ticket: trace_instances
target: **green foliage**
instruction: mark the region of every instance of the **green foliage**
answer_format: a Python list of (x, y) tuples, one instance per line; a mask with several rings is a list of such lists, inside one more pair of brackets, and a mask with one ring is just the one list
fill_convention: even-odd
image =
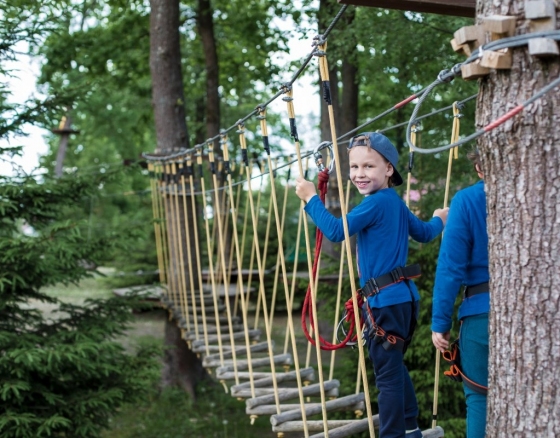
[(199, 384), (196, 402), (185, 392), (177, 389), (168, 389), (160, 393), (154, 392), (143, 402), (127, 406), (120, 411), (111, 422), (111, 429), (103, 434), (103, 438), (181, 438), (186, 437), (199, 438), (218, 438), (273, 437), (268, 417), (264, 416), (257, 419), (254, 425), (250, 425), (247, 415), (239, 415), (245, 404), (224, 393), (222, 388), (218, 386), (209, 386)]
[[(32, 437), (49, 436), (96, 437), (108, 423), (110, 417), (118, 407), (141, 396), (158, 373), (157, 350), (152, 345), (141, 348), (133, 355), (127, 354), (115, 338), (123, 333), (132, 318), (131, 306), (140, 307), (139, 302), (116, 299), (87, 301), (83, 306), (64, 303), (42, 291), (43, 287), (75, 283), (92, 274), (88, 267), (96, 265), (115, 249), (126, 246), (126, 236), (111, 234), (87, 234), (84, 221), (71, 219), (79, 209), (84, 197), (93, 196), (104, 180), (97, 178), (68, 178), (40, 183), (25, 177), (6, 181), (0, 188), (0, 220), (3, 225), (0, 235), (0, 316), (0, 434), (4, 437)], [(52, 318), (47, 318), (37, 307), (40, 303), (49, 303), (57, 308)], [(34, 232), (26, 234), (20, 231), (24, 223)]]

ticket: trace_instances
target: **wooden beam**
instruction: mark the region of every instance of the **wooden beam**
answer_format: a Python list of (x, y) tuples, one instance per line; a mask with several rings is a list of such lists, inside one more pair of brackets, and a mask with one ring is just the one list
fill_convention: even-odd
[(402, 10), (416, 12), (434, 13), (444, 15), (457, 16), (475, 18), (476, 4), (476, 0), (338, 0), (339, 3), (360, 6), (376, 7), (381, 8)]

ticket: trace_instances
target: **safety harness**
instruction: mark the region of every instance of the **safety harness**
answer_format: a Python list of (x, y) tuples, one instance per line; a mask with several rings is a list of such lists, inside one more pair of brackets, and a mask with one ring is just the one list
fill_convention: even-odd
[(363, 288), (357, 291), (363, 299), (362, 311), (365, 316), (365, 322), (368, 338), (377, 343), (382, 343), (383, 347), (386, 351), (396, 349), (404, 354), (410, 343), (417, 324), (415, 302), (412, 292), (410, 292), (411, 296), (412, 315), (408, 333), (405, 339), (393, 334), (388, 333), (376, 323), (372, 310), (368, 303), (368, 298), (377, 294), (383, 289), (391, 285), (418, 277), (422, 274), (419, 264), (415, 264), (404, 267), (398, 267), (386, 274), (371, 279), (366, 282)]
[[(465, 375), (461, 369), (461, 361), (459, 345), (459, 337), (451, 344), (451, 348), (443, 352), (442, 356), (446, 362), (450, 365), (450, 369), (448, 371), (444, 371), (444, 375), (452, 380), (464, 383), (470, 389), (480, 394), (486, 395), (489, 388), (472, 380)], [(464, 298), (468, 298), (478, 294), (489, 292), (489, 282), (485, 282), (471, 286), (466, 286), (463, 292)]]

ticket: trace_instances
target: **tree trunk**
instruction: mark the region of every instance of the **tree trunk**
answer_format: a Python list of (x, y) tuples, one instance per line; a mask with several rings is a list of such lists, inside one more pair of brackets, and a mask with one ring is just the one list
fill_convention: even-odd
[(182, 333), (175, 321), (171, 321), (166, 317), (165, 330), (165, 340), (164, 363), (162, 373), (162, 384), (164, 387), (169, 386), (178, 386), (190, 394), (195, 400), (196, 396), (195, 388), (198, 382), (208, 376), (204, 369), (200, 360), (195, 353), (190, 350), (182, 337)]
[(179, 27), (179, 4), (177, 0), (151, 0), (150, 31), (150, 68), (152, 80), (152, 95), (157, 142), (157, 152), (167, 153), (189, 147), (188, 133), (186, 124), (181, 62)]
[[(179, 3), (175, 0), (151, 0), (150, 33), (150, 65), (152, 80), (152, 92), (157, 144), (156, 153), (167, 154), (189, 147), (188, 135), (186, 122), (181, 65), (179, 26)], [(166, 349), (162, 377), (162, 385), (178, 385), (194, 396), (196, 383), (206, 376), (199, 359), (189, 348), (181, 336), (181, 331), (177, 326), (178, 320), (166, 321), (165, 338)], [(191, 251), (191, 259), (187, 260), (184, 206), (185, 198), (181, 195), (178, 200), (178, 209), (175, 203), (175, 195), (168, 195), (166, 217), (170, 243), (175, 242), (170, 247), (170, 274), (172, 281), (167, 285), (175, 285), (175, 290), (169, 290), (170, 296), (179, 298), (182, 272), (185, 276), (185, 284), (190, 284), (188, 276), (187, 264), (196, 265), (195, 253)], [(197, 215), (187, 208), (191, 243), (194, 238), (192, 231)], [(181, 245), (183, 253), (182, 261), (178, 249), (177, 242)], [(175, 305), (179, 306), (181, 299), (175, 299)], [(180, 225), (178, 232), (176, 224), (178, 220)], [(186, 198), (189, 208), (191, 201)]]
[[(220, 98), (218, 89), (219, 87), (219, 67), (213, 20), (213, 10), (209, 0), (199, 0), (197, 11), (197, 29), (202, 42), (206, 71), (206, 130), (207, 138), (211, 138), (219, 134), (220, 130)], [(215, 142), (215, 151), (218, 152), (219, 148), (219, 142)]]
[[(560, 435), (560, 345), (558, 338), (560, 331), (560, 222), (558, 213), (560, 181), (559, 171), (560, 155), (560, 91), (556, 88), (532, 104), (525, 110), (479, 140), (478, 144), (482, 157), (486, 186), (487, 198), (491, 292), (489, 384), (487, 437), (520, 436), (551, 437)], [(481, 82), (477, 111), (477, 126), (484, 127), (531, 96), (560, 75), (559, 57), (544, 62), (528, 54), (527, 45), (513, 51), (513, 69), (499, 72), (494, 71)], [(495, 14), (518, 15), (518, 32), (529, 32), (523, 16), (524, 6), (522, 0), (507, 0), (498, 3), (487, 0), (478, 6), (478, 17)]]

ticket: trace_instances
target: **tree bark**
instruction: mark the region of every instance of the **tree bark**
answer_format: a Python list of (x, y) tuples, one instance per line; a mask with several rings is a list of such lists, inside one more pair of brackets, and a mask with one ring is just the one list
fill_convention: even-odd
[[(551, 437), (560, 435), (560, 340), (560, 222), (559, 218), (560, 162), (560, 92), (557, 88), (533, 103), (525, 110), (485, 136), (480, 137), (478, 144), (481, 153), (486, 186), (487, 200), (491, 290), (489, 384), (487, 437), (520, 436)], [(512, 70), (494, 71), (481, 81), (477, 107), (477, 126), (484, 127), (529, 98), (560, 75), (559, 57), (545, 62), (530, 56), (526, 46), (513, 50)], [(524, 5), (522, 0), (507, 0), (498, 3), (487, 0), (478, 4), (478, 17), (497, 14), (518, 16), (517, 33), (528, 33), (529, 29), (523, 15)]]
[[(203, 51), (205, 59), (206, 75), (206, 130), (207, 138), (211, 138), (219, 134), (220, 130), (220, 107), (219, 84), (219, 67), (216, 43), (214, 32), (213, 11), (211, 4), (209, 0), (199, 0), (197, 11), (197, 26), (198, 32), (201, 38)], [(219, 148), (219, 142), (215, 142), (215, 151), (218, 152)]]
[(179, 2), (175, 0), (151, 0), (150, 31), (150, 68), (152, 80), (152, 101), (156, 129), (157, 145), (157, 151), (161, 153), (167, 153), (189, 147), (188, 133), (185, 116), (185, 102), (182, 77), (179, 28)]
[[(179, 25), (179, 2), (175, 0), (151, 0), (150, 33), (150, 66), (152, 81), (152, 91), (154, 115), (157, 143), (156, 153), (167, 154), (189, 147), (188, 133), (185, 115), (185, 104), (181, 65)], [(196, 265), (195, 253), (191, 251), (191, 259), (187, 259), (186, 242), (186, 232), (190, 232), (191, 242), (194, 237), (192, 231), (197, 215), (190, 207), (190, 200), (180, 195), (176, 206), (174, 194), (168, 194), (166, 206), (167, 229), (169, 234), (169, 241), (182, 246), (182, 260), (177, 246), (170, 245), (169, 262), (171, 281), (168, 282), (169, 294), (175, 298), (175, 306), (180, 306), (180, 302), (183, 273), (186, 285), (190, 284), (188, 276), (187, 264)], [(165, 352), (162, 379), (162, 385), (178, 385), (194, 397), (196, 384), (206, 376), (200, 361), (183, 340), (176, 320), (167, 320), (165, 332), (165, 343), (167, 347)], [(187, 211), (190, 227), (185, 227), (185, 216), (183, 206), (184, 201), (188, 202)], [(171, 193), (177, 193), (174, 185), (170, 185)], [(192, 279), (196, 284), (197, 278)]]

